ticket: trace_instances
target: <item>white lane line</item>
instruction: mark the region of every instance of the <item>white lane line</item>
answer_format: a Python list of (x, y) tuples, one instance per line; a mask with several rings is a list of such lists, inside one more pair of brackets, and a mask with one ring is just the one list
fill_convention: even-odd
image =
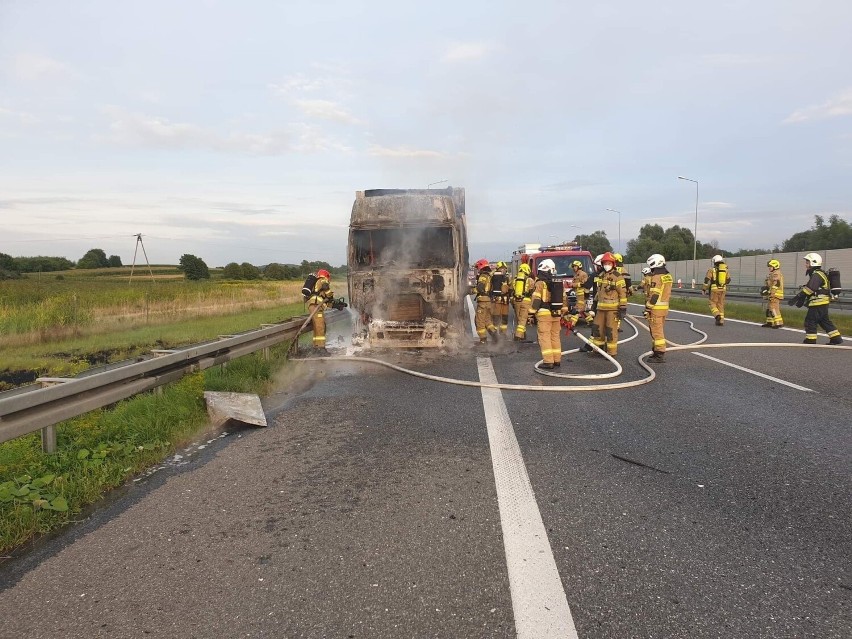
[(728, 362), (702, 353), (693, 352), (694, 355), (705, 358), (730, 367), (752, 374), (756, 376), (788, 386), (795, 389), (807, 392), (814, 392), (813, 390), (769, 375)]
[[(521, 639), (577, 639), (577, 634), (564, 589), (560, 579), (547, 535), (523, 459), (500, 389), (481, 388), (495, 480), (517, 637)], [(484, 383), (497, 383), (497, 378), (490, 360), (486, 358), (477, 358), (480, 381)]]

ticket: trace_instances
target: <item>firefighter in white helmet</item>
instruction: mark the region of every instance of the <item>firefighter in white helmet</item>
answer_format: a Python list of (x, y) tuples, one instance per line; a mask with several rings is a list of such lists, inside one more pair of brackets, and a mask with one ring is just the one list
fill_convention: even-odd
[(550, 259), (544, 259), (537, 265), (537, 279), (532, 297), (532, 308), (535, 313), (538, 338), (543, 361), (541, 368), (552, 369), (561, 365), (561, 349), (560, 321), (562, 313), (564, 292), (562, 288), (562, 282), (554, 282), (553, 277), (556, 271), (555, 263)]
[(822, 256), (813, 252), (805, 255), (806, 273), (809, 279), (796, 296), (788, 300), (788, 305), (800, 307), (807, 306), (808, 310), (804, 322), (805, 337), (803, 344), (815, 344), (817, 339), (817, 326), (821, 327), (826, 333), (829, 338), (829, 344), (838, 345), (843, 343), (843, 339), (839, 331), (829, 317), (829, 303), (832, 297), (830, 284), (828, 275), (822, 270)]
[(764, 286), (761, 290), (761, 295), (767, 300), (766, 319), (762, 327), (769, 328), (780, 329), (783, 325), (783, 320), (780, 309), (780, 303), (784, 296), (784, 281), (780, 262), (773, 258), (766, 263), (769, 269)]
[(702, 294), (709, 294), (709, 305), (711, 313), (714, 317), (716, 326), (724, 326), (724, 312), (726, 291), (729, 280), (728, 268), (722, 255), (713, 255), (711, 268), (707, 270), (702, 288)]
[(648, 321), (652, 342), (652, 355), (646, 360), (650, 363), (661, 363), (665, 361), (664, 356), (666, 349), (666, 341), (664, 333), (664, 326), (669, 308), (669, 301), (673, 282), (673, 278), (666, 268), (666, 262), (664, 256), (660, 254), (653, 254), (647, 259), (647, 264), (650, 269), (650, 279), (648, 293), (646, 298), (644, 315)]
[(647, 297), (649, 293), (650, 289), (651, 277), (651, 268), (648, 266), (646, 266), (641, 269), (642, 276), (643, 276), (639, 286), (643, 294)]

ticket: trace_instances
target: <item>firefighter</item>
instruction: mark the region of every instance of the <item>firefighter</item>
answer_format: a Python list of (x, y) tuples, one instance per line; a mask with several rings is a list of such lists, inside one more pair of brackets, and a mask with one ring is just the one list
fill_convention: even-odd
[(660, 254), (653, 254), (647, 259), (647, 264), (650, 271), (644, 315), (648, 321), (652, 342), (652, 355), (646, 360), (650, 363), (661, 363), (665, 361), (664, 356), (666, 349), (666, 340), (664, 334), (664, 326), (669, 307), (669, 301), (671, 293), (673, 278), (665, 266), (666, 262), (664, 256)]
[(805, 337), (803, 344), (816, 344), (817, 336), (817, 326), (821, 326), (829, 338), (829, 344), (834, 345), (843, 344), (843, 339), (838, 330), (829, 317), (829, 304), (831, 297), (829, 278), (822, 269), (822, 257), (817, 253), (811, 253), (805, 254), (804, 259), (806, 266), (806, 274), (809, 278), (808, 282), (803, 286), (797, 295), (788, 301), (788, 305), (799, 307), (805, 306), (808, 308), (804, 323)]
[(495, 272), (492, 276), (491, 287), (491, 298), (492, 304), (491, 308), (493, 324), (498, 327), (498, 332), (503, 335), (507, 334), (508, 325), (509, 303), (509, 295), (510, 289), (507, 275), (508, 265), (503, 261), (498, 261), (495, 266)]
[(571, 267), (574, 273), (573, 286), (575, 292), (576, 302), (575, 311), (576, 315), (575, 324), (582, 320), (586, 322), (586, 298), (587, 290), (586, 285), (589, 278), (588, 274), (583, 269), (583, 263), (579, 260), (575, 260), (571, 263)]
[(553, 282), (553, 276), (556, 271), (555, 263), (550, 259), (544, 259), (538, 264), (537, 273), (537, 279), (532, 297), (532, 308), (536, 317), (538, 340), (540, 346), (543, 362), (541, 368), (552, 369), (561, 365), (561, 347), (560, 322), (563, 305), (563, 299), (562, 282)]
[(330, 286), (330, 273), (324, 269), (317, 270), (317, 280), (313, 288), (313, 293), (308, 300), (308, 310), (312, 314), (313, 348), (321, 354), (327, 354), (326, 343), (326, 325), (324, 317), (324, 310), (331, 307), (334, 300), (334, 294)]
[(532, 303), (532, 295), (535, 285), (535, 280), (531, 275), (531, 270), (529, 264), (525, 262), (519, 265), (518, 275), (514, 279), (512, 289), (516, 324), (514, 336), (514, 341), (522, 342), (526, 342), (526, 332), (529, 314)]
[[(600, 278), (603, 271), (601, 261), (603, 254), (599, 254), (593, 259), (594, 273), (587, 278), (585, 295), (586, 303), (586, 322), (591, 325), (590, 337), (593, 341), (598, 334), (598, 327), (594, 320), (597, 308)], [(594, 352), (594, 348), (589, 344), (586, 344), (579, 350), (587, 352)]]
[(473, 292), (476, 301), (475, 320), (475, 325), (480, 344), (485, 344), (489, 333), (496, 341), (498, 333), (497, 329), (492, 320), (491, 301), (491, 281), (492, 277), (490, 264), (487, 259), (480, 259), (474, 264), (477, 271), (477, 281)]
[(783, 275), (781, 271), (781, 263), (776, 259), (770, 259), (767, 263), (769, 271), (765, 281), (765, 285), (760, 294), (767, 300), (768, 304), (766, 312), (766, 321), (761, 327), (779, 329), (783, 326), (783, 320), (780, 309), (780, 303), (784, 296), (784, 286)]
[[(632, 281), (631, 275), (625, 271), (623, 264), (623, 256), (619, 253), (613, 253), (613, 256), (616, 260), (615, 269), (619, 275), (621, 275), (625, 282), (626, 294), (628, 298), (633, 294)], [(621, 326), (621, 321), (619, 318), (618, 323), (618, 333), (624, 332)]]
[(617, 348), (618, 338), (617, 334), (619, 321), (626, 315), (627, 305), (626, 289), (624, 279), (615, 269), (616, 261), (612, 253), (608, 252), (601, 256), (602, 273), (599, 278), (597, 296), (597, 308), (594, 319), (595, 326), (598, 330), (593, 332), (591, 339), (592, 343), (601, 348), (605, 345), (607, 353), (612, 356), (617, 355)]
[(702, 294), (709, 294), (709, 305), (711, 313), (714, 317), (716, 326), (724, 326), (724, 311), (726, 290), (729, 280), (728, 269), (723, 257), (718, 254), (713, 256), (711, 268), (707, 270), (702, 288)]
[(646, 300), (650, 292), (651, 274), (651, 269), (648, 265), (640, 269), (643, 277), (639, 286), (646, 298)]

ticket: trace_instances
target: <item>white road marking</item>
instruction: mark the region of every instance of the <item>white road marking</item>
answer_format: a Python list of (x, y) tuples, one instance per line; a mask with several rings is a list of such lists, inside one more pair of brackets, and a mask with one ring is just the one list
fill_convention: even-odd
[[(497, 494), (517, 637), (524, 639), (577, 639), (577, 634), (565, 593), (519, 446), (500, 389), (481, 388)], [(480, 382), (497, 384), (497, 378), (490, 360), (486, 358), (477, 358)]]
[(693, 352), (694, 355), (705, 358), (730, 367), (752, 374), (756, 376), (788, 386), (795, 389), (807, 392), (814, 392), (813, 390), (769, 375), (728, 362), (702, 353)]

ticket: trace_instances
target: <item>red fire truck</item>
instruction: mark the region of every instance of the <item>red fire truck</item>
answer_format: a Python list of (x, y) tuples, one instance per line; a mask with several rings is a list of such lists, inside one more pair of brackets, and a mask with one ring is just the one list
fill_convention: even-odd
[[(528, 243), (520, 246), (512, 255), (511, 272), (514, 277), (517, 273), (520, 265), (524, 260), (529, 263), (533, 276), (536, 272), (537, 264), (544, 259), (551, 259), (556, 266), (555, 281), (563, 281), (564, 290), (568, 291), (573, 285), (574, 274), (571, 264), (578, 259), (583, 265), (583, 270), (592, 277), (594, 276), (593, 255), (574, 242), (567, 241), (556, 245), (544, 246), (540, 244)], [(571, 291), (568, 305), (573, 306), (574, 295)]]

